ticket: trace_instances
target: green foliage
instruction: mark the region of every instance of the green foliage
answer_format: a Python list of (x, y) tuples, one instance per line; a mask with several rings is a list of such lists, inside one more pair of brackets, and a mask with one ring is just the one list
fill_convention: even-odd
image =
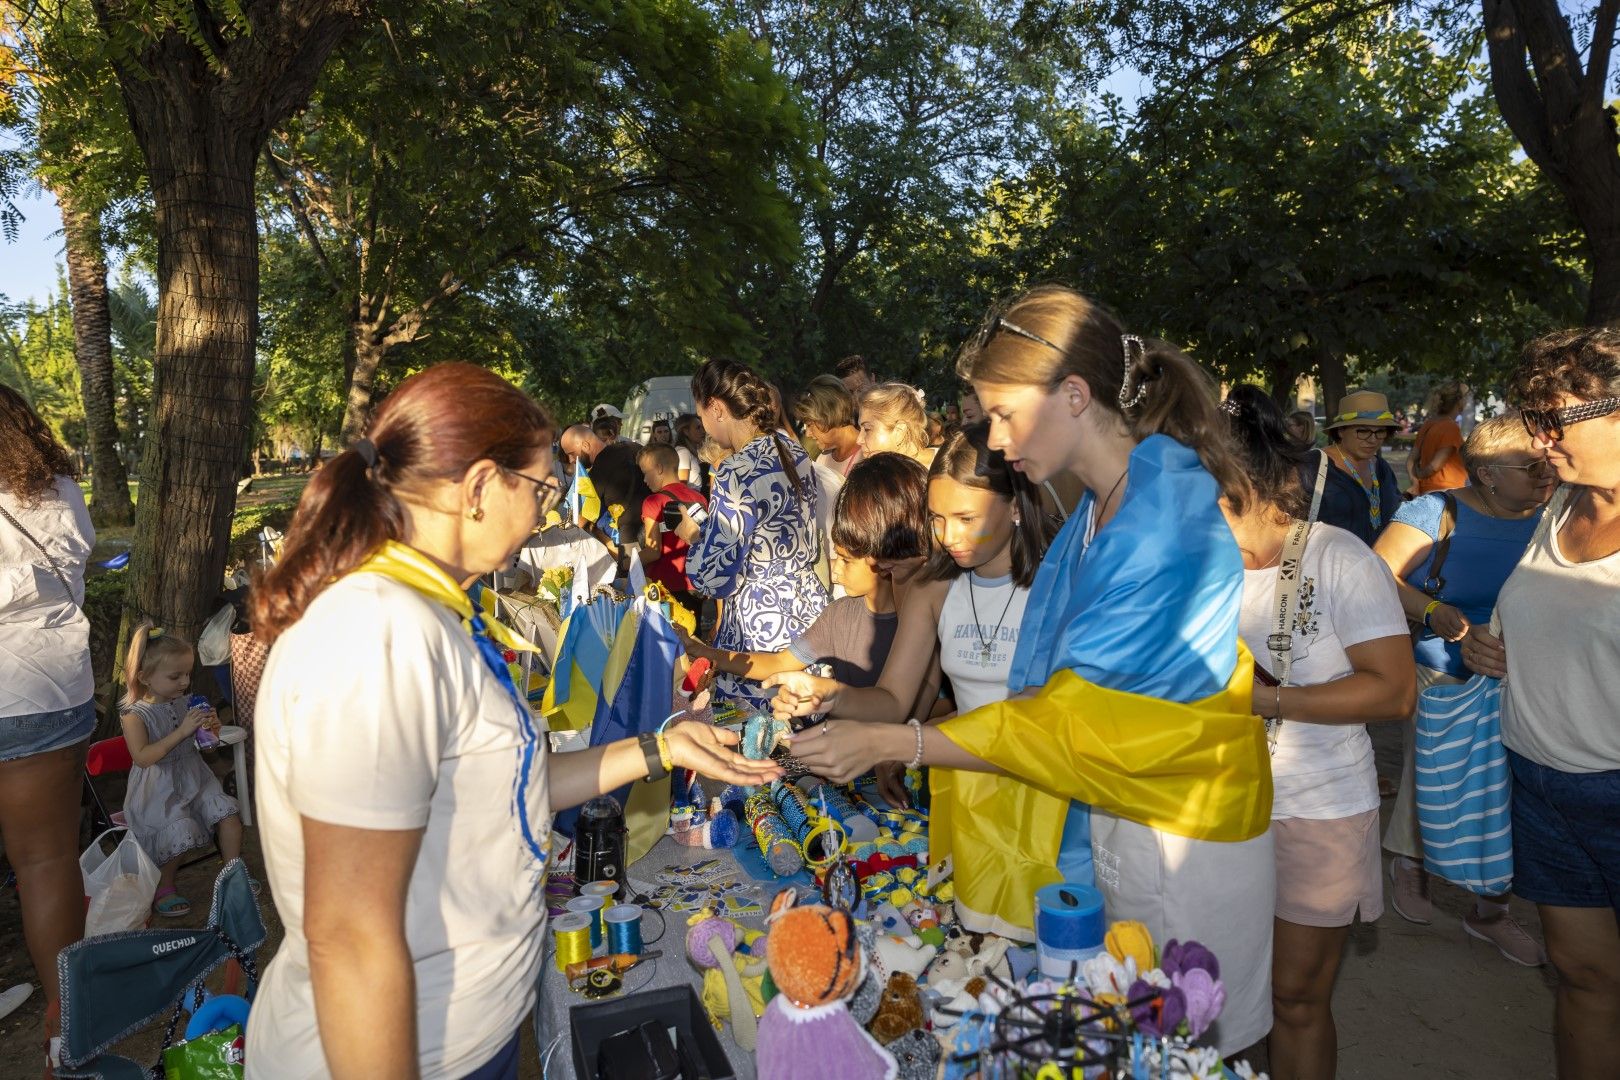
[(84, 412), (73, 348), (73, 331), (65, 281), (59, 277), (56, 290), (43, 304), (31, 300), (17, 305), (0, 296), (0, 380), (17, 390), (68, 447), (83, 447), (85, 441)]
[(1161, 86), (1143, 102), (1139, 113), (1156, 119), (1136, 127), (1117, 114), (1073, 123), (1062, 135), (1055, 164), (1013, 187), (1026, 212), (1053, 216), (1031, 253), (1005, 252), (1031, 276), (1072, 279), (1122, 310), (1132, 324), (1188, 345), (1225, 378), (1284, 385), (1324, 364), (1350, 360), (1353, 374), (1388, 368), (1440, 370), (1488, 383), (1527, 337), (1554, 324), (1578, 321), (1581, 301), (1576, 229), (1557, 199), (1521, 157), (1482, 87), (1472, 48), (1450, 53), (1418, 26), (1394, 26), (1363, 39), (1361, 26), (1308, 56), (1271, 62), (1266, 41), (1255, 44), (1256, 64), (1231, 64), (1201, 86)]

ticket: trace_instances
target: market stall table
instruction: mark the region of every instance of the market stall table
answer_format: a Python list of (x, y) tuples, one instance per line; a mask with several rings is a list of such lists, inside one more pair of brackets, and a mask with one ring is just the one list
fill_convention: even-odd
[[(687, 959), (684, 946), (688, 919), (693, 912), (665, 910), (659, 912), (647, 911), (641, 927), (646, 950), (662, 953), (656, 960), (635, 968), (625, 976), (624, 994), (683, 985), (691, 987), (695, 995), (701, 992), (702, 976)], [(667, 835), (629, 869), (628, 878), (634, 893), (644, 895), (654, 892), (659, 872), (670, 866), (689, 866), (713, 859), (724, 867), (717, 876), (752, 886), (762, 909), (759, 915), (737, 917), (736, 922), (757, 931), (764, 928), (764, 910), (783, 884), (753, 880), (738, 863), (733, 851), (683, 846)], [(568, 1013), (574, 1006), (593, 1002), (568, 988), (551, 955), (555, 946), (548, 946), (548, 959), (536, 1009), (535, 1021), (545, 1080), (596, 1080), (592, 1077), (575, 1077)], [(736, 1046), (728, 1025), (717, 1033), (737, 1080), (756, 1080), (755, 1055)]]

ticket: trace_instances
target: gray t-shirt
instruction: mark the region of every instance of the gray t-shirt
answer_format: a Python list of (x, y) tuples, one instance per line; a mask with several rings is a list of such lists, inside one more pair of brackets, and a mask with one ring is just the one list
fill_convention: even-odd
[(878, 614), (870, 610), (864, 597), (844, 597), (831, 602), (809, 628), (789, 645), (788, 652), (805, 665), (824, 662), (831, 667), (831, 677), (847, 686), (864, 688), (876, 685), (894, 640), (898, 624), (897, 613)]

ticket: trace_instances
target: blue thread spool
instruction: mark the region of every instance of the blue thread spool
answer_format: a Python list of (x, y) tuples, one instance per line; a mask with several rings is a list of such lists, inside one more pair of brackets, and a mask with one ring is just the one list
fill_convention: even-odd
[(618, 904), (603, 912), (602, 921), (605, 928), (609, 954), (641, 955), (643, 949), (641, 930), (642, 908), (633, 904)]
[(1067, 980), (1077, 973), (1079, 966), (1103, 950), (1106, 928), (1103, 897), (1099, 891), (1089, 886), (1069, 883), (1056, 883), (1041, 888), (1035, 893), (1037, 949), (1041, 974), (1049, 978)]
[(580, 896), (568, 902), (566, 906), (569, 912), (588, 916), (590, 920), (590, 942), (593, 950), (601, 945), (603, 937), (602, 922), (602, 914), (606, 901), (600, 896)]
[(823, 781), (813, 781), (801, 781), (801, 789), (808, 800), (844, 826), (849, 839), (853, 842), (865, 842), (875, 838), (878, 830), (875, 822), (860, 810), (843, 790)]

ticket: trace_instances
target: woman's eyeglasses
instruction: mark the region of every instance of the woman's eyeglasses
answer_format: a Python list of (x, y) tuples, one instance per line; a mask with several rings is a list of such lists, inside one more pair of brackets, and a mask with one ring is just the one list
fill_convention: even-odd
[(1528, 479), (1534, 481), (1543, 479), (1554, 472), (1553, 466), (1546, 459), (1538, 459), (1527, 464), (1521, 465), (1497, 465), (1492, 467), (1500, 469), (1519, 470), (1525, 471)]
[(978, 349), (983, 350), (995, 335), (1002, 330), (1046, 346), (1060, 353), (1064, 352), (1062, 348), (1044, 337), (1027, 330), (998, 315), (990, 320), (980, 331), (976, 344)]
[(1545, 410), (1521, 409), (1521, 417), (1527, 431), (1532, 439), (1542, 438), (1551, 441), (1558, 441), (1562, 439), (1568, 426), (1609, 415), (1620, 410), (1620, 397), (1610, 397), (1559, 409)]
[(1351, 434), (1363, 439), (1382, 439), (1389, 434), (1390, 429), (1385, 427), (1357, 426), (1349, 429)]
[(561, 488), (553, 478), (537, 478), (513, 469), (506, 469), (507, 472), (522, 479), (527, 480), (536, 485), (535, 498), (543, 511), (549, 508), (562, 494)]

